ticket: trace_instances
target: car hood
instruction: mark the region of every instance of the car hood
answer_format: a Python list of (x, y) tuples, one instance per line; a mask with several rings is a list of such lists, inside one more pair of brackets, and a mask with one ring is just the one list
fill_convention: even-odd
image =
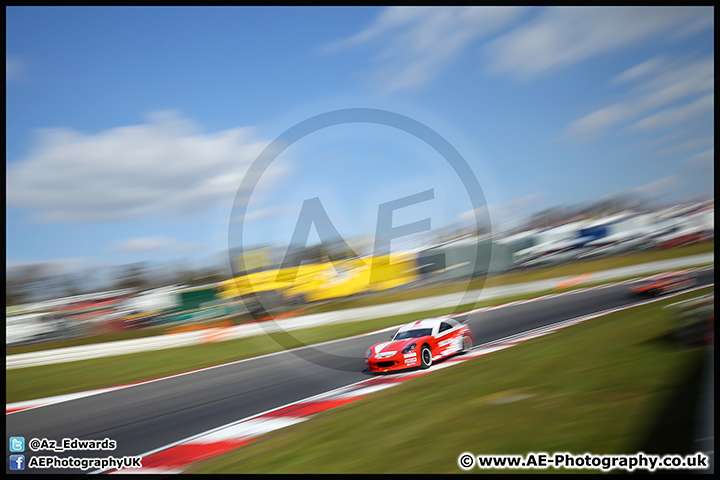
[(414, 343), (419, 343), (426, 337), (419, 337), (415, 338), (406, 339), (392, 342), (385, 342), (374, 345), (371, 349), (374, 355), (381, 353), (385, 353), (393, 351), (397, 352), (401, 352), (404, 348)]

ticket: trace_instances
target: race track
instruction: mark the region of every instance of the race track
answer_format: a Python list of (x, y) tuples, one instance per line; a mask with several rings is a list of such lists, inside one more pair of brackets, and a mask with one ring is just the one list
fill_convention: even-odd
[[(28, 442), (32, 438), (60, 439), (64, 438), (97, 439), (109, 438), (117, 441), (117, 448), (111, 452), (41, 453), (45, 455), (89, 457), (140, 455), (204, 431), (293, 402), (366, 379), (364, 355), (370, 345), (389, 339), (391, 331), (326, 343), (321, 346), (274, 354), (207, 369), (75, 400), (22, 411), (6, 415), (6, 444), (10, 436), (24, 436)], [(489, 342), (564, 320), (630, 304), (638, 300), (627, 293), (627, 285), (604, 287), (476, 313), (468, 320), (477, 344)], [(698, 276), (699, 284), (712, 284), (714, 269), (704, 271)], [(78, 471), (63, 470), (56, 473), (83, 473)], [(22, 473), (39, 473), (44, 471), (26, 470)], [(26, 450), (26, 456), (35, 454)]]

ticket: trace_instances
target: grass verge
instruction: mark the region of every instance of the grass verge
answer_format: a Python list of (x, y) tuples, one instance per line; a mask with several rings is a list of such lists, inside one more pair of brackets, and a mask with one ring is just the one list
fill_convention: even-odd
[[(456, 462), (462, 451), (478, 454), (525, 454), (529, 452), (569, 452), (574, 454), (663, 453), (691, 454), (692, 435), (699, 380), (704, 350), (679, 347), (669, 339), (674, 323), (662, 306), (708, 292), (709, 288), (597, 318), (551, 335), (412, 380), (341, 407), (316, 415), (306, 422), (269, 434), (254, 443), (201, 464), (192, 473), (462, 473)], [(529, 471), (525, 473), (560, 473), (550, 469)], [(491, 473), (524, 473), (519, 471), (499, 470)]]

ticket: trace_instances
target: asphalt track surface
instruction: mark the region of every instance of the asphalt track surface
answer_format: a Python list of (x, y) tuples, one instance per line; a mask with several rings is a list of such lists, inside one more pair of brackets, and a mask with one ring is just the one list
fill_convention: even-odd
[[(371, 375), (365, 371), (364, 354), (371, 345), (388, 339), (394, 331), (341, 340), (238, 362), (79, 399), (18, 412), (6, 415), (6, 453), (10, 436), (24, 436), (27, 444), (32, 438), (60, 440), (64, 438), (93, 439), (109, 438), (118, 442), (114, 451), (32, 452), (26, 449), (25, 457), (40, 455), (87, 457), (116, 457), (140, 455), (205, 431), (331, 390), (367, 379)], [(473, 314), (468, 321), (477, 346), (560, 321), (631, 304), (641, 300), (629, 294), (625, 284), (548, 298)], [(39, 470), (27, 469), (11, 473), (89, 473), (94, 470)], [(699, 286), (713, 283), (714, 269), (702, 271), (697, 278)], [(285, 337), (280, 334), (272, 334), (282, 346)], [(6, 473), (11, 472), (6, 462)]]

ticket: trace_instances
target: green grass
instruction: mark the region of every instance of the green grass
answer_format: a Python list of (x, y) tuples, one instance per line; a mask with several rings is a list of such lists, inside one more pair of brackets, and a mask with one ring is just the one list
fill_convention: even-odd
[[(271, 433), (250, 445), (199, 464), (192, 473), (462, 473), (456, 462), (460, 453), (487, 454), (525, 454), (529, 452), (569, 452), (574, 454), (653, 453), (690, 453), (699, 380), (704, 350), (679, 347), (668, 338), (674, 323), (662, 306), (706, 293), (710, 288), (600, 317), (513, 348), (482, 357), (404, 383), (339, 408), (318, 414), (306, 422)], [(515, 395), (528, 395), (523, 399), (508, 403), (497, 402)], [(514, 470), (500, 470), (493, 473), (522, 473)], [(559, 473), (553, 469), (529, 472)], [(593, 473), (576, 469), (575, 473)]]
[[(630, 254), (604, 259), (576, 263), (545, 269), (505, 274), (488, 278), (484, 283), (486, 287), (491, 287), (573, 275), (655, 261), (710, 252), (714, 251), (714, 241), (697, 245), (666, 250)], [(305, 310), (306, 314), (326, 312), (420, 298), (482, 288), (483, 281), (474, 281), (468, 287), (467, 283), (452, 283), (417, 289), (382, 292), (372, 295), (333, 301), (309, 307)], [(146, 337), (163, 334), (178, 325), (170, 324), (140, 329), (115, 332), (79, 338), (6, 348), (7, 355), (113, 341)], [(594, 284), (590, 283), (580, 286), (584, 287)]]

